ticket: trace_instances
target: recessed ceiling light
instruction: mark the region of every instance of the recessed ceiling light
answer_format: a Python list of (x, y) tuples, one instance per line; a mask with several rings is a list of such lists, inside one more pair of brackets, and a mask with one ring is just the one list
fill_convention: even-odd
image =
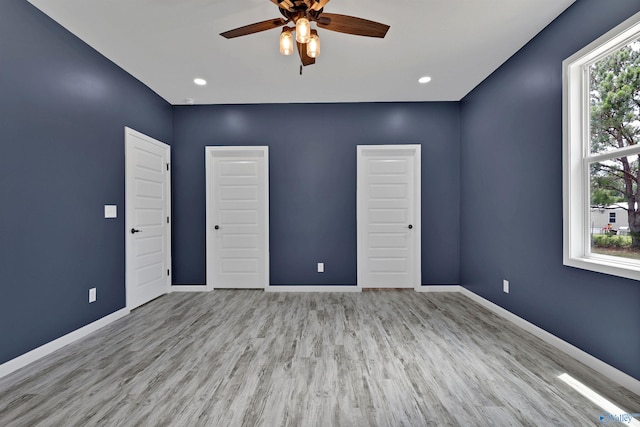
[(433, 79), (429, 76), (423, 76), (418, 80), (420, 84), (425, 84), (431, 81)]
[(201, 86), (203, 86), (207, 84), (206, 80), (205, 80), (201, 78), (195, 78), (194, 81), (195, 84)]

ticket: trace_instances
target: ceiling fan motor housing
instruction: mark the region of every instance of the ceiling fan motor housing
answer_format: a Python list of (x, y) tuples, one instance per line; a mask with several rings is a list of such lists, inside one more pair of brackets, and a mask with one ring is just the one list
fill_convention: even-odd
[[(294, 6), (289, 8), (285, 8), (279, 5), (279, 9), (282, 15), (289, 20), (295, 22), (301, 17), (305, 17), (310, 20), (317, 20), (324, 9), (314, 10), (309, 8), (303, 1), (299, 5), (297, 1)], [(284, 1), (280, 3), (284, 3)]]

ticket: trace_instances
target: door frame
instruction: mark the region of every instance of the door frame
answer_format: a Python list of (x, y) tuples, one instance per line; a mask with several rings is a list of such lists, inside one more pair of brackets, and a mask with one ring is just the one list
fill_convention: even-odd
[(213, 291), (215, 286), (213, 282), (213, 274), (209, 274), (213, 269), (213, 260), (214, 236), (210, 230), (214, 225), (211, 221), (209, 213), (214, 207), (210, 196), (211, 188), (211, 181), (213, 170), (213, 159), (216, 153), (225, 153), (229, 155), (237, 152), (239, 156), (248, 155), (255, 153), (264, 158), (265, 164), (261, 178), (265, 184), (262, 199), (265, 215), (263, 226), (264, 240), (264, 245), (262, 249), (264, 254), (264, 273), (263, 282), (265, 291), (270, 287), (270, 273), (269, 269), (270, 265), (269, 246), (269, 178), (269, 146), (205, 146), (206, 194), (206, 208), (205, 212), (206, 220), (206, 291)]
[(133, 241), (131, 233), (129, 231), (133, 226), (133, 204), (131, 198), (133, 194), (133, 188), (134, 182), (128, 172), (130, 162), (132, 157), (131, 153), (133, 137), (144, 140), (145, 142), (165, 150), (167, 161), (167, 172), (165, 176), (165, 198), (166, 202), (165, 207), (169, 220), (167, 224), (165, 237), (167, 244), (166, 263), (169, 273), (166, 277), (165, 288), (165, 293), (171, 292), (172, 278), (172, 260), (171, 255), (172, 251), (171, 232), (172, 221), (171, 202), (171, 147), (164, 143), (135, 130), (125, 126), (125, 226), (124, 230), (125, 238), (125, 287), (126, 307), (130, 310), (136, 308), (131, 306), (131, 300), (130, 296), (132, 279), (131, 275), (133, 270), (129, 268), (128, 261), (128, 255), (133, 252)]
[(421, 144), (400, 144), (398, 145), (357, 145), (357, 188), (356, 192), (357, 234), (357, 286), (360, 290), (367, 285), (362, 282), (364, 276), (365, 260), (364, 236), (365, 232), (364, 213), (365, 211), (362, 188), (367, 184), (366, 176), (364, 172), (364, 156), (365, 152), (377, 151), (381, 153), (393, 151), (406, 151), (413, 156), (414, 166), (414, 219), (412, 223), (417, 237), (414, 241), (413, 249), (415, 257), (412, 279), (413, 286), (416, 291), (420, 290), (422, 285), (421, 280), (421, 239), (422, 235), (421, 218)]

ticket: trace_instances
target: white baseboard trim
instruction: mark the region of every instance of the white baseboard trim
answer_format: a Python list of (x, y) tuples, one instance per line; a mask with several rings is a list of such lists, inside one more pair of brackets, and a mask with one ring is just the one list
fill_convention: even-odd
[(361, 292), (361, 288), (354, 286), (323, 286), (319, 285), (299, 286), (273, 285), (266, 288), (266, 292)]
[(460, 292), (464, 295), (503, 318), (511, 322), (567, 354), (587, 366), (603, 375), (622, 386), (635, 393), (640, 395), (640, 381), (604, 362), (537, 326), (482, 297), (463, 287), (460, 287)]
[(415, 291), (420, 292), (429, 292), (427, 293), (434, 292), (460, 292), (462, 288), (460, 285), (429, 285), (427, 286), (420, 286), (415, 288)]
[(211, 290), (205, 285), (172, 285), (170, 289), (170, 292), (210, 292)]
[(52, 341), (0, 365), (0, 378), (4, 377), (54, 352), (65, 346), (70, 344), (96, 331), (121, 318), (129, 314), (131, 310), (123, 308), (102, 318)]

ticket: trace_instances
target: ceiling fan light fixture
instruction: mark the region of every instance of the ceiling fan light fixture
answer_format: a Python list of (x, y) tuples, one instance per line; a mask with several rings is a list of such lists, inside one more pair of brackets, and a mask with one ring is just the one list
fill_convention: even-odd
[(285, 27), (282, 31), (280, 38), (280, 54), (287, 56), (292, 54), (294, 50), (294, 46), (293, 37), (291, 33), (291, 29)]
[(311, 33), (309, 41), (306, 46), (307, 51), (307, 55), (311, 58), (317, 58), (320, 54), (320, 40), (316, 30), (311, 30)]
[(417, 81), (421, 84), (425, 84), (428, 83), (433, 79), (429, 76), (423, 76)]
[(299, 17), (296, 22), (296, 41), (304, 44), (309, 42), (311, 31), (310, 24), (309, 20), (304, 17)]
[[(354, 35), (378, 38), (384, 38), (390, 26), (358, 17), (338, 14), (325, 13), (324, 8), (330, 0), (270, 0), (278, 6), (280, 12), (283, 17), (258, 22), (233, 29), (219, 34), (224, 38), (231, 39), (278, 28), (282, 28), (279, 43), (281, 55), (292, 55), (295, 51), (299, 55), (301, 66), (313, 65), (320, 54), (320, 40), (316, 30), (312, 30), (311, 21), (316, 22), (317, 27), (326, 30)], [(250, 0), (254, 1), (265, 1), (263, 0)], [(295, 42), (293, 42), (295, 30)]]

